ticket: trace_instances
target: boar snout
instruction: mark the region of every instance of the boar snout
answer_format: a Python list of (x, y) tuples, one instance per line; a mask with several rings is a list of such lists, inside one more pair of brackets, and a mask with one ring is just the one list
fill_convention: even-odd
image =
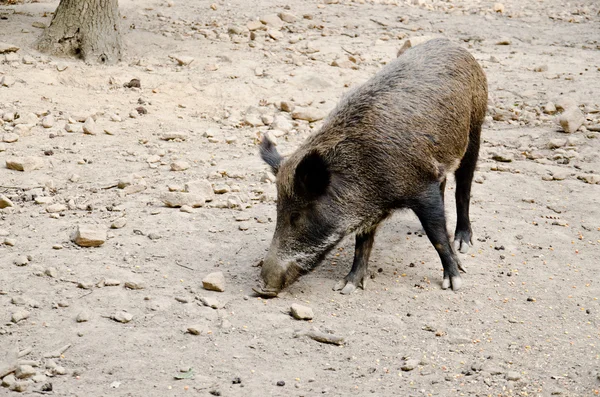
[(276, 297), (283, 288), (292, 283), (301, 275), (301, 269), (294, 261), (286, 262), (280, 261), (272, 255), (270, 253), (262, 263), (261, 277), (264, 285), (253, 290), (262, 297)]

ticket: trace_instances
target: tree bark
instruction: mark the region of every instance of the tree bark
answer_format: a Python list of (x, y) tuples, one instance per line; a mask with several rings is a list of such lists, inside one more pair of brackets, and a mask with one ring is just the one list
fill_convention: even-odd
[(122, 43), (120, 31), (120, 18), (118, 6), (118, 0), (61, 0), (50, 25), (35, 44), (38, 50), (55, 55), (62, 55), (79, 57), (87, 62), (109, 64), (115, 63), (121, 60), (122, 54)]

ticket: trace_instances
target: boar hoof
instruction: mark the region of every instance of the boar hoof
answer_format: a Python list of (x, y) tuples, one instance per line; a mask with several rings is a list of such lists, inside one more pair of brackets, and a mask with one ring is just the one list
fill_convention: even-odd
[(452, 287), (453, 291), (457, 291), (461, 288), (462, 284), (462, 280), (460, 276), (454, 276), (456, 277), (451, 277), (451, 279)]
[(350, 281), (346, 279), (342, 279), (336, 283), (333, 289), (333, 290), (338, 291), (342, 294), (347, 295), (353, 293), (358, 287), (359, 286), (363, 288), (364, 290), (365, 285), (364, 278), (357, 286), (357, 283)]
[(464, 254), (468, 253), (469, 250), (472, 244), (470, 242), (463, 239), (459, 237), (457, 237), (454, 241), (454, 247), (455, 251)]
[(259, 296), (265, 298), (272, 298), (277, 297), (279, 291), (272, 290), (260, 288), (252, 288), (255, 293)]
[(442, 284), (442, 289), (447, 289), (451, 287), (453, 291), (456, 291), (460, 289), (462, 285), (462, 280), (460, 276), (453, 276), (455, 277), (448, 278), (444, 278)]

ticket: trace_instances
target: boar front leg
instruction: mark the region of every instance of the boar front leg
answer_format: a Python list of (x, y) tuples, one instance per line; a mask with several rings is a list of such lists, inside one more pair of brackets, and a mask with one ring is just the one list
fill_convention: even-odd
[(459, 274), (459, 270), (464, 270), (454, 250), (451, 246), (447, 230), (444, 207), (444, 203), (440, 191), (440, 184), (436, 183), (431, 186), (418, 200), (414, 205), (413, 209), (420, 221), (428, 237), (438, 253), (442, 263), (444, 271), (442, 286), (443, 290), (451, 287), (455, 291), (461, 288), (462, 282), (461, 278)]
[(353, 264), (350, 272), (346, 277), (335, 284), (334, 289), (335, 291), (341, 290), (341, 294), (349, 294), (355, 291), (359, 286), (364, 290), (367, 274), (368, 262), (370, 254), (371, 253), (377, 226), (375, 226), (365, 232), (363, 232), (356, 235), (355, 250)]

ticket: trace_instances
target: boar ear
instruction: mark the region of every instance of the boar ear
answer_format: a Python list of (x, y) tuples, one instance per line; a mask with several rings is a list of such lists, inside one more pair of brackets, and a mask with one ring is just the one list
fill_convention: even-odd
[(277, 151), (273, 142), (269, 139), (267, 135), (264, 135), (260, 146), (260, 153), (261, 157), (271, 168), (274, 175), (277, 175), (280, 166), (283, 158)]
[(315, 198), (324, 194), (328, 186), (329, 186), (331, 177), (329, 168), (323, 157), (318, 152), (314, 151), (305, 156), (298, 165), (295, 172), (295, 185), (298, 192), (311, 198)]

